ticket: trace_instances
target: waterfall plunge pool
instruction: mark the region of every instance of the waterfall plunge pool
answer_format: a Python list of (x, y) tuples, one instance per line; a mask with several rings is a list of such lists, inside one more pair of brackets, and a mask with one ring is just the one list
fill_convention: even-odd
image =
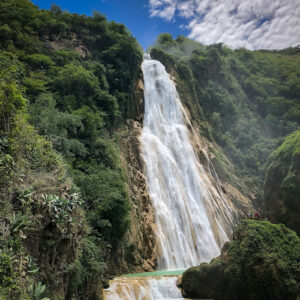
[(126, 274), (119, 276), (122, 277), (149, 277), (166, 276), (181, 276), (186, 269), (176, 269), (172, 270), (160, 270), (152, 272), (148, 272), (131, 274)]

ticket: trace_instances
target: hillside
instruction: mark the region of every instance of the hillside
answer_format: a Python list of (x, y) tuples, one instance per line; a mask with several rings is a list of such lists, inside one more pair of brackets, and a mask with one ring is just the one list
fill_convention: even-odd
[[(264, 190), (269, 190), (275, 188), (275, 184), (270, 186), (270, 166), (272, 158), (282, 152), (279, 147), (290, 134), (294, 132), (295, 142), (294, 149), (299, 149), (298, 137), (295, 133), (300, 124), (300, 76), (299, 72), (300, 60), (300, 49), (294, 48), (277, 51), (249, 51), (245, 49), (232, 50), (222, 44), (205, 46), (180, 36), (175, 40), (168, 34), (163, 34), (158, 37), (155, 47), (149, 49), (152, 57), (161, 61), (165, 64), (169, 72), (174, 76), (181, 99), (191, 114), (192, 118), (199, 126), (200, 134), (206, 137), (208, 141), (218, 145), (210, 148), (216, 157), (213, 161), (218, 174), (222, 180), (228, 181), (237, 186), (242, 193), (254, 200), (255, 205), (266, 213), (271, 210), (273, 198), (267, 191), (264, 196)], [(224, 162), (224, 155), (233, 163), (234, 171)], [(233, 174), (246, 185), (246, 190), (235, 178), (233, 183)], [(295, 191), (294, 200), (299, 199), (299, 195)], [(289, 224), (294, 229), (298, 230), (295, 225)], [(299, 176), (294, 178), (299, 184)], [(273, 174), (272, 178), (278, 175)]]
[(1, 240), (1, 269), (5, 270), (0, 277), (0, 299), (7, 299), (13, 294), (14, 299), (26, 299), (39, 288), (38, 283), (47, 284), (47, 291), (58, 299), (65, 299), (88, 297), (100, 298), (101, 284), (107, 271), (106, 264), (112, 249), (116, 249), (130, 225), (130, 205), (124, 167), (121, 163), (116, 132), (123, 125), (134, 109), (134, 87), (139, 76), (142, 53), (140, 46), (123, 25), (106, 21), (105, 17), (98, 13), (91, 17), (63, 12), (55, 5), (48, 11), (39, 9), (27, 0), (9, 0), (0, 2), (0, 83), (1, 87), (0, 96), (0, 150)]

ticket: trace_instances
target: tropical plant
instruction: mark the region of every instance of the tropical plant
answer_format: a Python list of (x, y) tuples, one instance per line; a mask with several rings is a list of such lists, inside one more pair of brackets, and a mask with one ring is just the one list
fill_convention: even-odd
[(46, 291), (45, 293), (46, 288), (47, 287), (40, 282), (36, 282), (38, 283), (35, 283), (29, 287), (29, 291), (30, 297), (31, 300), (51, 300), (50, 298), (46, 296)]

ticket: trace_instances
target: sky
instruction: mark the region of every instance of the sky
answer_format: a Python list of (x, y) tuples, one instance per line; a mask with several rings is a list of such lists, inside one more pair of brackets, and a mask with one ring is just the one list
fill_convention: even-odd
[(300, 45), (300, 0), (33, 0), (32, 2), (42, 8), (49, 9), (53, 3), (70, 12), (91, 15), (95, 10), (104, 14), (109, 21), (121, 22), (126, 25), (133, 35), (145, 49), (153, 44), (160, 33), (169, 32), (175, 38), (179, 35), (183, 35), (207, 45), (214, 43), (223, 43), (232, 48), (263, 49), (282, 49), (287, 47)]

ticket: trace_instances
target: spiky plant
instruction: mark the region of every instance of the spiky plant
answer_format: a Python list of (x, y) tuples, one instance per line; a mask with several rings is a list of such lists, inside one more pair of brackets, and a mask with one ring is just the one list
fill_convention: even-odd
[(30, 291), (31, 300), (52, 300), (48, 297), (47, 297), (45, 292), (46, 286), (41, 283), (42, 282), (37, 282), (31, 286)]

